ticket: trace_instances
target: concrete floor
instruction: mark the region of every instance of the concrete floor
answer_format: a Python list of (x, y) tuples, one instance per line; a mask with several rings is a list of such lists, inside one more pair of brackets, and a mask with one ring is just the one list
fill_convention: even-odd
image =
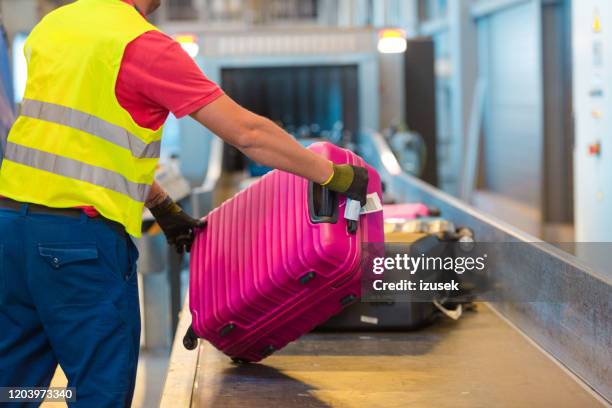
[(580, 408), (602, 406), (601, 402), (546, 355), (484, 305), (479, 305), (478, 310), (456, 323), (447, 321), (423, 331), (410, 333), (310, 334), (259, 364), (237, 366), (207, 343), (201, 345), (191, 399), (193, 407), (255, 408), (282, 407), (427, 407), (448, 408), (501, 407), (573, 407)]
[[(136, 384), (132, 408), (149, 408), (158, 406), (163, 388), (164, 382), (169, 360), (168, 351), (149, 351), (141, 350), (140, 354)], [(67, 387), (67, 380), (62, 370), (58, 368), (51, 384), (52, 387)], [(63, 402), (46, 402), (40, 405), (43, 408), (55, 408), (68, 406)]]
[(155, 352), (143, 351), (139, 360), (139, 364), (135, 391), (132, 408), (148, 408), (158, 406), (164, 384), (165, 376), (169, 361), (168, 350), (161, 352)]

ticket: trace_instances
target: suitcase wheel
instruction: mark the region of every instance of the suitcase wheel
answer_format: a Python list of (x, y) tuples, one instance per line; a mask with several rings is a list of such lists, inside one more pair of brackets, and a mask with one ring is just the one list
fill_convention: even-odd
[(236, 325), (233, 323), (229, 323), (220, 330), (219, 335), (222, 337), (224, 337), (230, 333), (235, 329)]
[(358, 297), (352, 294), (341, 299), (341, 302), (342, 306), (346, 306), (354, 302), (357, 298)]
[(232, 357), (231, 360), (234, 364), (239, 365), (243, 365), (252, 363), (249, 360), (241, 358), (236, 357)]
[(198, 339), (192, 327), (190, 326), (185, 335), (183, 339), (183, 343), (184, 347), (188, 350), (193, 350), (197, 348), (198, 344)]
[(301, 285), (305, 285), (315, 278), (316, 274), (316, 273), (311, 271), (302, 276), (299, 280), (299, 281)]
[(276, 350), (274, 346), (273, 345), (269, 345), (263, 349), (260, 354), (262, 358), (265, 358), (269, 356), (275, 352)]

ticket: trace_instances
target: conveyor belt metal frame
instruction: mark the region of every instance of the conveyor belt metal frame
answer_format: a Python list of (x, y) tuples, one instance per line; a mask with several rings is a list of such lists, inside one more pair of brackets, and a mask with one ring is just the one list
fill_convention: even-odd
[[(523, 232), (503, 222), (481, 213), (476, 209), (420, 180), (402, 172), (398, 163), (382, 135), (371, 132), (361, 134), (359, 138), (360, 154), (378, 169), (389, 193), (402, 202), (422, 202), (440, 209), (443, 215), (459, 225), (464, 225), (473, 229), (478, 242), (497, 243), (524, 243), (533, 247), (528, 249), (533, 258), (518, 266), (514, 263), (505, 278), (520, 280), (522, 285), (531, 281), (536, 285), (547, 281), (547, 299), (573, 299), (565, 302), (495, 302), (491, 306), (506, 317), (529, 337), (608, 401), (612, 401), (612, 384), (609, 380), (612, 362), (612, 279), (596, 273), (574, 256)], [(504, 265), (495, 264), (496, 270), (504, 270)]]

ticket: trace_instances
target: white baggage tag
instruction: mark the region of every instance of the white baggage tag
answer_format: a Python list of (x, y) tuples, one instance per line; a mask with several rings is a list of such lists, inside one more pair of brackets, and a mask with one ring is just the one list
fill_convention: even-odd
[(359, 202), (351, 199), (347, 199), (346, 204), (344, 217), (349, 220), (358, 221), (360, 215), (361, 207)]
[(363, 207), (360, 207), (360, 203), (354, 200), (347, 199), (344, 217), (349, 220), (359, 221), (359, 216), (382, 211), (383, 207), (379, 196), (375, 193), (367, 194), (366, 203)]
[(360, 213), (361, 215), (373, 213), (378, 212), (383, 210), (383, 206), (381, 202), (380, 198), (377, 193), (372, 193), (367, 195), (367, 200), (365, 206), (362, 207)]

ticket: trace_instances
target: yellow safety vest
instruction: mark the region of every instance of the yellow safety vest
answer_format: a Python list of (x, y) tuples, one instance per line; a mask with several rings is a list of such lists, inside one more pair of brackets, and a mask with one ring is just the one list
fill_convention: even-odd
[(28, 65), (28, 79), (20, 115), (10, 132), (0, 173), (0, 195), (24, 202), (35, 203), (57, 208), (68, 208), (78, 206), (93, 206), (106, 218), (121, 223), (132, 236), (140, 237), (143, 206), (150, 190), (159, 157), (162, 129), (153, 131), (139, 126), (119, 103), (115, 93), (115, 86), (125, 48), (134, 39), (146, 32), (156, 30), (131, 6), (120, 0), (81, 0), (56, 10), (45, 17), (34, 29), (28, 38), (24, 49)]

